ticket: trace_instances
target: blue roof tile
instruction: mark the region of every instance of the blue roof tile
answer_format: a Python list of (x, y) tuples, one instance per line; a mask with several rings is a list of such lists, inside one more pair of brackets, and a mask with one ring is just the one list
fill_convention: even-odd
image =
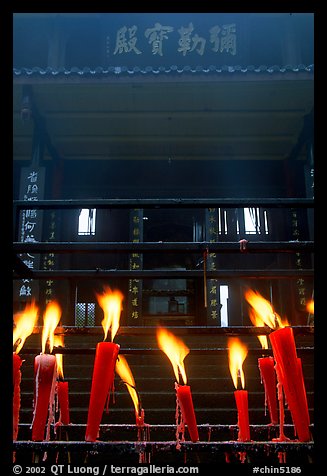
[(73, 67), (69, 69), (63, 68), (54, 69), (49, 67), (45, 68), (36, 67), (30, 68), (14, 68), (13, 73), (14, 77), (33, 76), (53, 77), (64, 76), (72, 76), (76, 75), (81, 76), (134, 75), (161, 74), (172, 74), (176, 73), (181, 74), (185, 73), (198, 74), (227, 73), (231, 74), (238, 73), (244, 74), (249, 73), (271, 73), (302, 72), (314, 73), (314, 65), (287, 65), (283, 66), (275, 65), (270, 66), (264, 65), (256, 66), (252, 65), (244, 66), (239, 65), (231, 66), (226, 65), (218, 66), (214, 65), (204, 66), (200, 65), (194, 66), (188, 65), (180, 67), (176, 65), (155, 67), (151, 66), (141, 67), (137, 66), (133, 67), (121, 66), (111, 66), (104, 68), (100, 66), (93, 69), (86, 67), (81, 68)]

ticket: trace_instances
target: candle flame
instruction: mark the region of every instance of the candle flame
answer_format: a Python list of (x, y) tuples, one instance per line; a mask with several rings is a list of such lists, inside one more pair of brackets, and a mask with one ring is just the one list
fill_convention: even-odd
[[(63, 355), (59, 353), (57, 353), (55, 354), (57, 365), (58, 374), (60, 378), (64, 379), (63, 366)], [(54, 338), (54, 346), (57, 347), (64, 347), (64, 337), (61, 335), (55, 335)]]
[(314, 301), (313, 299), (309, 301), (306, 306), (307, 311), (311, 314), (314, 315)]
[(54, 332), (60, 320), (61, 314), (61, 309), (59, 305), (56, 301), (50, 301), (47, 305), (43, 318), (43, 322), (44, 322), (43, 326), (42, 337), (42, 353), (45, 353), (46, 345), (48, 340), (49, 346), (49, 350), (51, 354), (54, 344)]
[(184, 342), (175, 336), (170, 332), (166, 329), (160, 327), (157, 331), (157, 339), (159, 347), (168, 357), (172, 364), (177, 383), (181, 383), (179, 377), (180, 374), (184, 384), (186, 385), (187, 381), (186, 370), (185, 372), (184, 361), (185, 357), (189, 354), (190, 350), (184, 343)]
[(282, 320), (280, 316), (276, 313), (271, 303), (262, 296), (259, 292), (248, 289), (245, 293), (245, 297), (248, 302), (253, 309), (253, 311), (256, 316), (256, 322), (261, 322), (261, 324), (254, 324), (260, 326), (266, 325), (273, 329), (281, 328), (289, 325), (286, 319)]
[(13, 345), (18, 344), (15, 350), (15, 353), (18, 354), (22, 348), (24, 344), (27, 337), (32, 333), (35, 326), (37, 322), (38, 310), (37, 306), (35, 305), (35, 301), (30, 302), (32, 303), (27, 303), (24, 310), (20, 312), (17, 312), (14, 316), (14, 324), (15, 326), (13, 330)]
[(113, 342), (115, 336), (119, 328), (120, 317), (122, 309), (122, 302), (124, 297), (122, 293), (118, 290), (112, 290), (108, 287), (105, 286), (103, 294), (97, 294), (98, 302), (104, 313), (104, 317), (101, 323), (104, 331), (104, 341), (107, 339), (108, 332), (111, 327), (111, 341)]
[(246, 346), (237, 338), (229, 338), (228, 341), (229, 368), (235, 388), (237, 389), (238, 376), (240, 377), (241, 381), (242, 388), (244, 389), (245, 385), (245, 377), (243, 369), (243, 363), (247, 355), (248, 351)]
[[(249, 315), (250, 319), (254, 326), (259, 327), (263, 327), (266, 325), (265, 324), (261, 317), (254, 309), (250, 309), (249, 311)], [(260, 342), (263, 349), (268, 349), (268, 341), (267, 336), (263, 335), (259, 335), (257, 336)]]
[(115, 369), (118, 374), (122, 380), (125, 384), (133, 402), (135, 410), (138, 416), (140, 413), (141, 407), (138, 395), (136, 389), (135, 381), (130, 368), (125, 357), (123, 355), (119, 355), (117, 360)]

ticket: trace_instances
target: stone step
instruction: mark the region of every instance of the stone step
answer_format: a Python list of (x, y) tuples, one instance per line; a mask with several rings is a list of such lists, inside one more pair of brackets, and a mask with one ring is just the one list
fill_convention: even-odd
[[(124, 424), (107, 424), (101, 423), (99, 438), (102, 441), (138, 441), (138, 430), (134, 422)], [(209, 424), (208, 423), (202, 424), (198, 423), (199, 441), (228, 441), (237, 439), (238, 429), (237, 425)], [(72, 423), (57, 429), (56, 435), (52, 424), (51, 429), (53, 436), (53, 440), (61, 440), (66, 439), (69, 441), (81, 441), (85, 440), (86, 423)], [(145, 421), (146, 429), (151, 441), (174, 441), (176, 438), (176, 423), (162, 424), (155, 424), (151, 425)], [(255, 441), (269, 441), (279, 436), (279, 425), (270, 425), (266, 424), (254, 425), (250, 423), (250, 431), (251, 439)], [(19, 424), (19, 440), (30, 440), (31, 432), (30, 424)], [(284, 424), (283, 428), (286, 436), (290, 438), (294, 438), (294, 427), (290, 424)], [(186, 426), (185, 438), (188, 439), (188, 432)], [(314, 435), (314, 427), (312, 424), (310, 430)]]
[[(188, 356), (184, 362), (187, 375), (190, 378), (204, 376), (225, 376), (230, 378), (229, 366), (227, 357), (223, 359), (213, 356), (203, 358), (206, 356)], [(166, 356), (158, 356), (154, 355), (142, 356), (137, 356), (127, 356), (126, 359), (135, 378), (140, 376), (156, 376), (173, 375), (172, 365)], [(85, 376), (92, 375), (94, 364), (94, 357), (86, 356), (81, 357), (79, 362), (69, 356), (64, 356), (63, 365), (64, 363), (64, 372), (65, 378), (74, 377), (77, 375)], [(259, 375), (258, 364), (258, 358), (247, 359), (242, 366), (246, 375)], [(313, 377), (314, 363), (312, 356), (301, 358), (304, 376), (307, 378)], [(22, 374), (22, 378), (33, 377), (34, 373), (34, 358), (25, 359), (21, 368)]]
[[(237, 425), (237, 412), (236, 407), (231, 406), (234, 402), (231, 401), (228, 408), (195, 407), (196, 419), (198, 424), (214, 424)], [(135, 420), (134, 408), (130, 405), (129, 408), (117, 408), (113, 405), (110, 405), (108, 414), (104, 411), (101, 423), (112, 424), (133, 424)], [(175, 424), (175, 405), (168, 407), (162, 405), (161, 408), (145, 409), (145, 422), (153, 425), (160, 424)], [(264, 407), (260, 406), (259, 408), (249, 408), (249, 420), (251, 424), (269, 424), (270, 422), (268, 411), (265, 415)], [(81, 423), (86, 424), (87, 421), (88, 409), (84, 407), (71, 407), (70, 412), (71, 422), (76, 423)], [(32, 423), (32, 412), (23, 407), (20, 413), (20, 423)], [(285, 408), (285, 423), (292, 424), (291, 416), (289, 411)], [(310, 422), (313, 423), (313, 410), (309, 410)]]
[[(224, 408), (231, 404), (234, 400), (233, 391), (225, 392), (205, 391), (198, 391), (191, 389), (194, 407), (198, 408), (203, 407)], [(174, 406), (176, 400), (174, 387), (165, 391), (157, 391), (139, 392), (143, 408), (159, 408), (162, 404)], [(88, 407), (90, 396), (90, 391), (84, 391), (74, 392), (70, 391), (69, 396), (70, 405)], [(113, 396), (115, 403), (116, 407), (128, 408), (132, 405), (132, 401), (127, 389), (117, 390), (117, 386)], [(254, 392), (248, 391), (249, 408), (264, 407), (264, 392)], [(32, 392), (21, 392), (21, 406), (25, 408), (32, 408), (34, 396)], [(313, 407), (313, 402), (314, 392), (307, 392), (308, 405)]]
[[(231, 378), (228, 376), (224, 377), (196, 377), (188, 380), (188, 385), (190, 385), (192, 392), (214, 392), (218, 394), (225, 391), (232, 393), (234, 389)], [(173, 374), (169, 377), (145, 377), (141, 376), (136, 379), (136, 388), (141, 394), (145, 392), (159, 392), (167, 390), (174, 389), (175, 380)], [(68, 377), (65, 379), (69, 385), (70, 393), (76, 393), (86, 391), (90, 392), (92, 380), (90, 375), (86, 377), (81, 376), (80, 378), (74, 377)], [(264, 388), (261, 382), (259, 372), (256, 377), (246, 378), (246, 388), (251, 392), (255, 391), (264, 394)], [(34, 389), (34, 378), (30, 377), (22, 380), (21, 385), (21, 392), (29, 393), (33, 393)], [(314, 390), (314, 383), (313, 379), (305, 379), (305, 387), (307, 392)], [(125, 387), (120, 378), (116, 376), (115, 381), (115, 388), (120, 389)]]

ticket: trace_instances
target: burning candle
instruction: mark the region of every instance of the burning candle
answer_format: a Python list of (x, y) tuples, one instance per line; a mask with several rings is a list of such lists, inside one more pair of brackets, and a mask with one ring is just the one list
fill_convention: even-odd
[(38, 308), (36, 306), (34, 300), (30, 303), (27, 303), (24, 311), (16, 313), (14, 317), (13, 344), (14, 348), (13, 357), (13, 439), (16, 440), (18, 435), (19, 423), (20, 401), (20, 393), (21, 371), (20, 369), (23, 362), (19, 355), (18, 355), (24, 344), (27, 337), (32, 333), (37, 321)]
[(98, 438), (99, 429), (106, 401), (110, 396), (110, 392), (113, 385), (115, 368), (120, 346), (112, 342), (118, 330), (122, 305), (123, 296), (120, 291), (116, 290), (112, 291), (111, 289), (106, 287), (103, 294), (97, 294), (98, 302), (104, 313), (102, 324), (104, 331), (104, 341), (107, 337), (108, 332), (111, 327), (111, 342), (102, 342), (97, 344), (93, 372), (86, 430), (85, 440), (93, 442)]
[(34, 366), (35, 385), (34, 390), (34, 411), (32, 425), (32, 441), (43, 441), (45, 436), (45, 428), (47, 424), (46, 440), (50, 438), (50, 425), (54, 414), (53, 407), (55, 395), (55, 388), (57, 373), (56, 356), (45, 353), (47, 344), (50, 352), (53, 350), (54, 338), (54, 332), (59, 322), (61, 315), (61, 310), (59, 306), (56, 302), (52, 301), (47, 305), (44, 317), (44, 322), (42, 334), (42, 353), (35, 357)]
[(123, 382), (126, 386), (134, 405), (135, 412), (136, 426), (144, 425), (144, 411), (141, 406), (141, 403), (139, 395), (136, 389), (135, 381), (133, 375), (126, 359), (123, 355), (119, 355), (117, 359), (115, 368), (117, 373), (120, 377)]
[[(135, 416), (137, 431), (138, 441), (149, 441), (150, 437), (149, 430), (149, 425), (145, 424), (144, 419), (144, 410), (142, 407), (140, 397), (136, 389), (135, 381), (132, 373), (127, 361), (125, 357), (120, 354), (117, 359), (116, 366), (116, 371), (126, 386), (134, 405)], [(139, 463), (150, 463), (150, 454), (146, 453), (142, 448), (139, 453)]]
[(294, 426), (299, 440), (305, 442), (311, 440), (309, 425), (310, 425), (308, 408), (305, 387), (302, 370), (301, 360), (297, 356), (293, 332), (292, 327), (285, 327), (272, 332), (269, 336), (272, 346), (276, 362), (280, 370), (279, 375), (285, 394), (289, 410), (290, 410)]
[[(265, 392), (265, 407), (268, 407), (271, 423), (273, 425), (278, 424), (277, 397), (276, 393), (277, 386), (275, 369), (275, 365), (273, 357), (270, 356), (266, 357), (258, 358), (258, 364), (261, 377), (261, 382), (263, 383)], [(262, 327), (265, 325), (265, 321), (262, 316), (266, 316), (267, 321), (275, 322), (276, 316), (270, 303), (257, 293), (249, 289), (245, 293), (245, 298), (252, 307), (249, 311), (249, 316), (252, 323), (257, 327)], [(258, 338), (263, 349), (268, 349), (268, 340), (266, 336), (260, 336), (259, 334)]]
[(13, 440), (16, 440), (18, 435), (19, 414), (20, 408), (20, 391), (21, 373), (20, 368), (22, 364), (22, 361), (18, 354), (13, 353)]
[[(282, 404), (282, 389), (284, 391), (289, 410), (290, 410), (294, 426), (297, 434), (300, 441), (309, 441), (310, 439), (308, 406), (302, 370), (301, 360), (297, 356), (295, 342), (292, 328), (288, 324), (286, 320), (282, 320), (279, 315), (275, 312), (271, 304), (258, 293), (251, 292), (249, 302), (267, 325), (274, 330), (269, 336), (273, 351), (276, 366), (278, 385), (279, 403)], [(284, 420), (284, 412), (281, 413), (281, 407), (280, 412)], [(280, 438), (284, 438), (282, 430)]]
[[(238, 441), (250, 441), (250, 432), (248, 406), (248, 392), (244, 390), (245, 384), (245, 377), (242, 366), (248, 352), (246, 346), (237, 338), (228, 338), (229, 367), (233, 382), (236, 389), (234, 393), (238, 414), (238, 424), (239, 430), (238, 437)], [(238, 381), (239, 377), (241, 381), (242, 390), (238, 390)]]
[[(58, 403), (60, 409), (59, 424), (66, 425), (70, 425), (69, 397), (69, 387), (68, 382), (64, 380), (63, 365), (63, 355), (58, 353), (57, 353), (55, 354), (58, 373), (57, 391)], [(57, 348), (58, 346), (64, 347), (63, 336), (56, 335), (54, 339), (54, 344)]]
[[(163, 328), (159, 328), (157, 332), (157, 339), (159, 347), (168, 357), (172, 364), (174, 373), (177, 381), (175, 384), (177, 403), (180, 407), (183, 421), (186, 423), (190, 436), (192, 442), (197, 442), (199, 439), (197, 424), (196, 419), (190, 386), (187, 385), (187, 378), (184, 363), (185, 357), (189, 354), (190, 350), (183, 342), (167, 330)], [(180, 379), (184, 383), (180, 384)]]
[(34, 412), (32, 426), (32, 441), (43, 441), (45, 438), (45, 429), (49, 412), (49, 418), (48, 422), (50, 425), (50, 415), (52, 415), (52, 411), (51, 407), (53, 402), (55, 392), (56, 372), (56, 361), (54, 355), (44, 354), (36, 355), (34, 366), (35, 386), (34, 399), (35, 397), (34, 408)]
[(263, 357), (258, 359), (258, 363), (261, 376), (262, 382), (264, 386), (265, 394), (265, 403), (268, 407), (271, 422), (272, 426), (278, 424), (278, 420), (277, 399), (276, 393), (277, 385), (275, 369), (275, 365), (273, 357), (269, 356), (267, 357)]

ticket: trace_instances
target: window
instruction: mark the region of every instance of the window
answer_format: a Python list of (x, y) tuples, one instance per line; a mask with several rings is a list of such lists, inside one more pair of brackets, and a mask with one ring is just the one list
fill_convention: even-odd
[[(268, 226), (268, 222), (267, 211), (259, 208), (244, 208), (243, 211), (244, 215), (242, 219), (244, 218), (244, 233), (247, 234), (269, 234)], [(243, 234), (240, 230), (241, 228), (239, 219), (237, 219), (237, 234)]]
[(220, 209), (219, 207), (218, 212), (218, 234), (221, 235), (226, 235), (228, 234), (227, 219), (227, 210), (225, 209)]
[(78, 224), (78, 235), (95, 235), (96, 209), (82, 209), (80, 212)]
[(221, 325), (223, 327), (227, 327), (229, 326), (228, 305), (228, 286), (226, 285), (219, 285), (220, 297), (221, 310), (220, 308)]
[[(236, 216), (236, 231), (238, 235), (249, 234), (269, 234), (268, 219), (267, 211), (260, 208), (243, 208), (235, 210)], [(224, 209), (218, 208), (218, 235), (227, 235), (233, 227), (233, 222), (235, 223), (231, 213)]]
[(75, 326), (81, 327), (88, 326), (95, 326), (95, 303), (87, 302), (89, 303), (76, 303), (75, 312)]

